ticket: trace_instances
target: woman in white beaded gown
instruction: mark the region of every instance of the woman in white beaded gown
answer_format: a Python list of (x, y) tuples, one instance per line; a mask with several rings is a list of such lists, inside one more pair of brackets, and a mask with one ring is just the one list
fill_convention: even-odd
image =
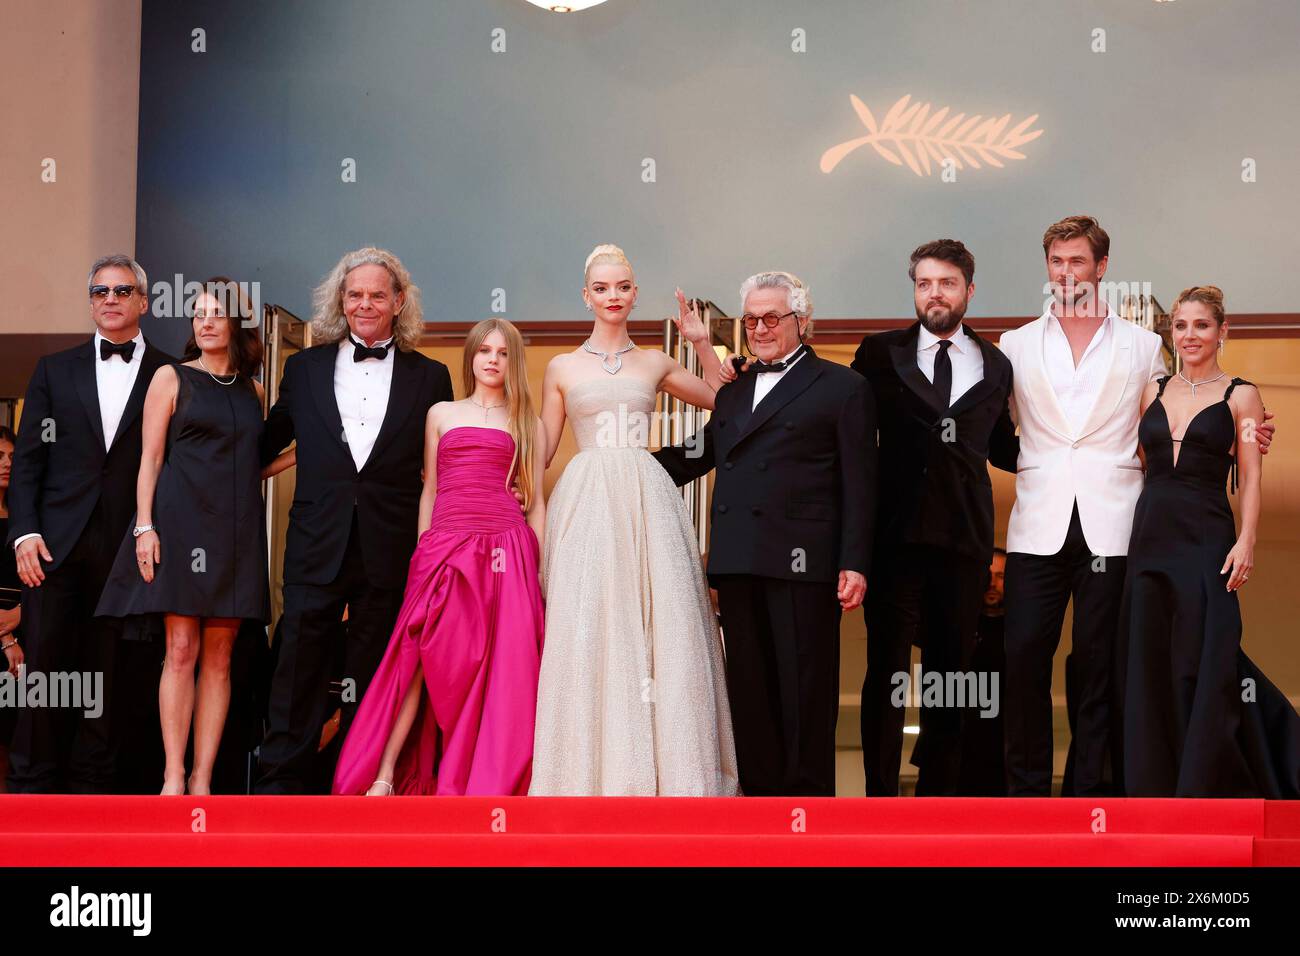
[(680, 492), (647, 450), (657, 392), (662, 391), (697, 406), (712, 410), (721, 367), (698, 315), (679, 292), (678, 328), (697, 346), (707, 378), (700, 380), (662, 351), (636, 348), (628, 336), (627, 321), (638, 294), (630, 264), (618, 246), (600, 245), (587, 257), (583, 297), (595, 320), (591, 335), (578, 350), (553, 358), (545, 372), (541, 416), (548, 438), (548, 465), (558, 445), (567, 416), (579, 446), (549, 498), (542, 577), (546, 601), (545, 636), (539, 686), (531, 795), (736, 795), (738, 780), (721, 642), (695, 538)]

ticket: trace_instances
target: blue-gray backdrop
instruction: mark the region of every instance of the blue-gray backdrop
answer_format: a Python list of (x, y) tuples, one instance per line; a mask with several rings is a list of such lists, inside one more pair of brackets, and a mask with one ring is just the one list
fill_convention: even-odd
[[(193, 280), (218, 271), (262, 283), (263, 297), (306, 315), (312, 287), (343, 251), (366, 243), (388, 246), (404, 259), (425, 291), (430, 320), (473, 320), (489, 314), (495, 289), (505, 289), (506, 315), (517, 321), (581, 318), (581, 265), (593, 243), (611, 241), (624, 246), (638, 271), (643, 319), (667, 314), (675, 284), (734, 309), (736, 287), (752, 270), (786, 267), (810, 281), (820, 317), (910, 315), (906, 254), (920, 241), (950, 234), (969, 243), (978, 260), (976, 314), (1031, 314), (1042, 302), (1041, 232), (1055, 218), (1081, 210), (1098, 215), (1113, 236), (1111, 278), (1147, 283), (1166, 304), (1188, 283), (1223, 285), (1231, 311), (1295, 311), (1289, 273), (1299, 215), (1300, 5), (1291, 0), (970, 0), (613, 0), (581, 14), (557, 15), (516, 0), (292, 0), (184, 3), (144, 0), (137, 253), (155, 281), (178, 272)], [(818, 166), (825, 149), (866, 133), (849, 96), (857, 94), (879, 120), (904, 93), (955, 113), (1037, 118), (1042, 134), (1002, 168), (962, 169), (952, 183), (893, 165), (863, 146), (827, 175)], [(165, 345), (179, 349), (184, 324), (154, 320), (148, 330)], [(1257, 182), (1242, 182), (1245, 159), (1257, 163)], [(355, 161), (356, 182), (342, 181), (348, 159)], [(200, 28), (207, 51), (192, 50)]]

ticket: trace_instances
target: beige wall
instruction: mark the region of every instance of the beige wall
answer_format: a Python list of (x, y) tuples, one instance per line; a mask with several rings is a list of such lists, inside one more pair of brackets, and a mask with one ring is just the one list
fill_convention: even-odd
[[(4, 192), (4, 227), (0, 237), (0, 284), (22, 295), (9, 298), (0, 313), (0, 333), (76, 333), (90, 328), (84, 282), (86, 269), (100, 255), (111, 252), (134, 253), (141, 0), (5, 0), (5, 52), (0, 61), (0, 89), (4, 90), (6, 129), (0, 140), (0, 179)], [(42, 182), (42, 160), (54, 159), (56, 181)]]

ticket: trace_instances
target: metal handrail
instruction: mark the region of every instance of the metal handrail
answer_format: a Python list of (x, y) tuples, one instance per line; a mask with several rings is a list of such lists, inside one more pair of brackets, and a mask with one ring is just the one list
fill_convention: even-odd
[[(712, 414), (706, 409), (700, 409), (663, 392), (658, 418), (660, 448), (680, 443), (704, 428)], [(696, 303), (703, 321), (710, 334), (710, 340), (716, 347), (739, 353), (742, 340), (742, 325), (735, 317), (728, 317), (714, 302), (696, 299)], [(680, 489), (702, 554), (707, 552), (709, 539), (709, 516), (708, 509), (710, 486), (708, 476), (689, 482)], [(667, 316), (664, 320), (663, 349), (690, 373), (699, 377), (702, 373), (701, 362), (694, 346), (679, 333), (672, 318)]]

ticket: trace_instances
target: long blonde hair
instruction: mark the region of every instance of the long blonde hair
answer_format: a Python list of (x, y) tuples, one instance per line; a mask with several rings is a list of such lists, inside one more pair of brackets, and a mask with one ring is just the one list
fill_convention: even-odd
[(476, 388), (473, 366), (474, 358), (485, 339), (493, 332), (499, 332), (505, 340), (507, 351), (507, 366), (505, 380), (505, 400), (508, 417), (508, 430), (514, 439), (515, 451), (507, 477), (507, 486), (513, 479), (524, 499), (523, 506), (526, 511), (531, 505), (536, 489), (534, 466), (538, 417), (535, 411), (528, 382), (523, 339), (516, 327), (506, 319), (490, 318), (478, 322), (469, 332), (465, 342), (463, 357), (462, 381), (466, 397), (471, 396)]
[(341, 341), (348, 333), (349, 329), (342, 305), (342, 298), (347, 275), (353, 270), (363, 265), (372, 264), (384, 267), (392, 278), (394, 294), (405, 294), (403, 308), (394, 316), (393, 327), (394, 343), (400, 351), (410, 351), (417, 347), (423, 332), (423, 309), (420, 289), (412, 280), (410, 273), (398, 258), (387, 250), (371, 247), (367, 247), (346, 253), (313, 292), (313, 344), (331, 344)]

